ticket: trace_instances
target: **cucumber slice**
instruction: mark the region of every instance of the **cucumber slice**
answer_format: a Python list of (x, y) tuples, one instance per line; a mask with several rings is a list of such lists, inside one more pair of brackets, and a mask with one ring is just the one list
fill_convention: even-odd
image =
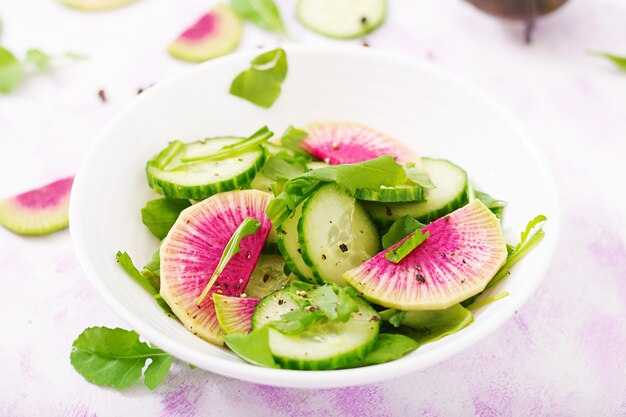
[[(352, 366), (360, 362), (374, 346), (378, 338), (380, 323), (380, 318), (377, 312), (367, 303), (361, 299), (356, 299), (360, 309), (352, 314), (351, 318), (345, 323), (335, 320), (323, 319), (300, 333), (293, 335), (284, 334), (272, 328), (269, 329), (269, 341), (270, 349), (276, 361), (284, 368), (306, 370), (326, 370)], [(298, 305), (291, 297), (287, 291), (278, 291), (267, 296), (258, 304), (252, 319), (252, 325), (253, 329), (261, 327), (275, 320), (279, 320), (283, 314), (299, 309)]]
[(394, 187), (382, 187), (376, 190), (368, 189), (357, 189), (355, 195), (356, 198), (360, 200), (383, 202), (424, 202), (423, 189), (420, 185), (401, 185)]
[(173, 142), (148, 163), (146, 170), (149, 184), (155, 191), (168, 197), (175, 198), (200, 200), (221, 192), (245, 188), (251, 181), (264, 162), (264, 153), (262, 147), (221, 160), (188, 162), (181, 162), (181, 158), (187, 158), (209, 154), (219, 150), (226, 146), (239, 142), (241, 138), (230, 137), (206, 139), (186, 144), (179, 142)]
[(328, 37), (343, 39), (348, 39), (360, 37), (372, 31), (381, 25), (385, 18), (387, 9), (387, 0), (299, 0), (297, 7), (297, 16), (301, 23), (312, 30)]
[(278, 231), (278, 247), (291, 271), (299, 278), (306, 281), (316, 282), (313, 272), (305, 262), (302, 256), (302, 249), (298, 234), (298, 224), (302, 214), (302, 209), (304, 202), (297, 207), (292, 216), (283, 223)]
[(449, 213), (464, 205), (468, 202), (467, 197), (468, 178), (466, 172), (456, 165), (446, 160), (440, 159), (422, 158), (423, 169), (429, 176), (436, 188), (425, 190), (426, 201), (418, 203), (392, 203), (384, 204), (365, 201), (364, 206), (376, 223), (382, 226), (387, 226), (397, 219), (407, 215), (414, 218), (423, 223), (428, 223)]
[(302, 212), (302, 216), (298, 223), (298, 233), (302, 248), (302, 256), (304, 260), (311, 268), (315, 276), (323, 281), (334, 282), (340, 285), (344, 285), (343, 273), (362, 264), (380, 251), (380, 239), (377, 229), (360, 203), (346, 192), (344, 188), (336, 184), (329, 184), (323, 186), (305, 202)]
[(273, 255), (261, 254), (259, 259), (247, 285), (245, 288), (245, 292), (248, 297), (262, 298), (274, 291), (278, 290), (290, 284), (293, 280), (290, 276), (285, 275), (284, 269), (285, 261), (283, 257), (279, 255)]

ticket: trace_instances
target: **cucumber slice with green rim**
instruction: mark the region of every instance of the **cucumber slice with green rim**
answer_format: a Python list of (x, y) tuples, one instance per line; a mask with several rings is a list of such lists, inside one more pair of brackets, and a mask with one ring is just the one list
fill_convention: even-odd
[(302, 209), (304, 202), (297, 207), (292, 216), (283, 223), (278, 231), (278, 246), (280, 251), (284, 257), (288, 267), (297, 277), (303, 280), (313, 282), (317, 282), (313, 272), (305, 262), (302, 256), (302, 249), (298, 234), (298, 223), (302, 214)]
[(417, 203), (386, 203), (364, 202), (364, 206), (376, 223), (382, 226), (387, 226), (397, 219), (407, 215), (414, 218), (423, 223), (428, 223), (450, 213), (468, 202), (467, 197), (468, 178), (465, 171), (456, 165), (446, 160), (440, 159), (422, 158), (423, 169), (429, 176), (436, 188), (425, 190), (426, 201)]
[(387, 0), (299, 0), (297, 7), (297, 16), (301, 23), (312, 30), (328, 37), (344, 39), (358, 38), (372, 31), (380, 26), (385, 19), (387, 8)]
[(420, 185), (401, 185), (394, 187), (382, 187), (376, 190), (370, 189), (357, 189), (355, 195), (357, 199), (366, 201), (389, 202), (424, 202), (423, 189)]
[(178, 141), (172, 143), (149, 162), (146, 169), (149, 185), (156, 191), (168, 197), (175, 198), (200, 200), (221, 192), (246, 188), (263, 164), (264, 160), (264, 151), (260, 146), (244, 153), (220, 160), (188, 162), (182, 162), (181, 158), (189, 158), (206, 155), (238, 142), (243, 139), (232, 137), (206, 139), (186, 144)]
[(380, 251), (380, 237), (376, 228), (367, 213), (356, 199), (348, 194), (344, 188), (336, 184), (329, 184), (323, 186), (305, 202), (302, 211), (302, 216), (298, 223), (298, 233), (302, 248), (302, 257), (317, 278), (329, 282), (334, 282), (340, 285), (344, 285), (343, 273), (363, 263)]
[[(300, 333), (292, 335), (284, 334), (273, 328), (269, 328), (269, 341), (270, 349), (275, 359), (283, 368), (305, 370), (326, 370), (353, 366), (360, 362), (374, 346), (378, 338), (380, 323), (380, 316), (368, 303), (357, 297), (359, 308), (346, 323), (335, 320), (322, 319)], [(256, 308), (252, 320), (253, 329), (261, 327), (281, 318), (283, 314), (299, 309), (298, 305), (291, 297), (287, 291), (278, 291), (263, 298)]]
[(285, 261), (283, 257), (279, 255), (273, 255), (261, 254), (255, 268), (245, 289), (245, 294), (249, 297), (262, 298), (274, 291), (278, 290), (290, 284), (293, 280), (292, 276), (287, 276), (284, 271)]

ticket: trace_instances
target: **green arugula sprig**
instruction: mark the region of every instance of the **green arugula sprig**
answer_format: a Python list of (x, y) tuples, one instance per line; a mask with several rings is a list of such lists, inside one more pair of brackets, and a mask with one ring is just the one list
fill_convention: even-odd
[(280, 12), (273, 0), (231, 0), (230, 3), (232, 8), (244, 19), (270, 32), (275, 32), (283, 35), (287, 34)]
[(241, 251), (240, 244), (245, 237), (252, 235), (258, 231), (261, 223), (252, 217), (246, 217), (237, 228), (229, 240), (224, 250), (216, 268), (207, 284), (201, 294), (196, 301), (196, 305), (200, 305), (218, 278), (232, 258)]
[(394, 221), (394, 222), (386, 233), (382, 237), (382, 243), (383, 249), (389, 248), (417, 230), (421, 230), (425, 225), (411, 217), (407, 215)]
[(612, 62), (617, 68), (626, 71), (626, 56), (621, 56), (609, 53), (596, 51), (589, 51), (588, 54), (597, 56), (605, 58)]
[(192, 205), (188, 200), (174, 199), (166, 197), (149, 201), (144, 208), (141, 209), (142, 223), (158, 238), (163, 240), (179, 216), (182, 210)]
[(390, 261), (394, 263), (398, 263), (407, 256), (427, 239), (431, 235), (428, 231), (425, 233), (418, 229), (412, 235), (396, 248), (389, 251), (385, 253), (385, 258)]
[(285, 52), (282, 48), (278, 48), (262, 54), (252, 60), (250, 68), (239, 74), (233, 81), (230, 88), (230, 94), (239, 97), (259, 106), (266, 108), (271, 107), (278, 98), (281, 92), (282, 84), (286, 78), (288, 70), (287, 56)]
[(26, 55), (24, 61), (19, 61), (14, 54), (5, 48), (0, 47), (0, 93), (10, 93), (21, 84), (26, 75), (32, 73), (42, 73), (50, 69), (55, 60), (62, 58), (79, 59), (84, 59), (84, 57), (77, 54), (67, 53), (63, 56), (55, 57), (49, 55), (38, 49), (30, 49), (26, 51)]
[[(92, 327), (84, 330), (73, 343), (70, 358), (71, 363), (77, 372), (88, 381), (98, 385), (110, 386), (119, 390), (133, 386), (141, 377), (143, 372), (144, 383), (151, 391), (163, 382), (169, 371), (173, 360), (171, 356), (162, 350), (140, 341), (138, 333), (118, 328)], [(143, 370), (148, 359), (152, 360), (150, 364)]]
[(379, 189), (382, 185), (391, 187), (406, 183), (407, 177), (403, 167), (395, 162), (394, 158), (390, 156), (382, 156), (373, 160), (352, 164), (338, 165), (312, 170), (289, 180), (285, 183), (282, 191), (268, 206), (266, 212), (275, 228), (279, 227), (293, 212), (297, 206), (307, 198), (324, 183), (336, 183), (344, 187), (353, 196), (357, 188)]

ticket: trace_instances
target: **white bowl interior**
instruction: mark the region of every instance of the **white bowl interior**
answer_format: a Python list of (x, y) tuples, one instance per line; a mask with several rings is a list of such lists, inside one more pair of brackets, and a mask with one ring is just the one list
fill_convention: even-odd
[[(496, 104), (477, 90), (432, 67), (403, 58), (368, 50), (320, 47), (288, 48), (289, 73), (280, 98), (271, 109), (265, 110), (228, 94), (230, 82), (259, 51), (242, 53), (201, 65), (181, 77), (160, 84), (143, 94), (108, 126), (87, 155), (76, 179), (71, 202), (71, 231), (79, 259), (92, 283), (112, 307), (135, 329), (147, 339), (181, 359), (208, 370), (252, 382), (291, 387), (327, 387), (362, 384), (394, 377), (438, 362), (479, 340), (509, 317), (533, 291), (546, 270), (557, 241), (559, 218), (557, 196), (552, 178), (543, 161), (509, 116)], [(140, 210), (148, 200), (157, 197), (147, 186), (144, 170), (147, 160), (173, 139), (191, 140), (218, 135), (247, 135), (266, 124), (278, 134), (290, 124), (301, 126), (311, 122), (338, 120), (361, 122), (401, 140), (422, 155), (447, 158), (466, 169), (477, 188), (507, 201), (504, 225), (507, 241), (515, 242), (528, 219), (540, 213), (548, 215), (547, 236), (543, 243), (516, 268), (509, 278), (492, 290), (493, 295), (507, 290), (511, 296), (476, 311), (475, 322), (461, 332), (420, 348), (401, 360), (372, 367), (334, 371), (314, 372), (266, 369), (245, 363), (226, 350), (214, 346), (192, 335), (178, 322), (165, 316), (150, 295), (128, 278), (114, 260), (117, 250), (127, 250), (137, 264), (143, 265), (159, 243), (141, 223)]]

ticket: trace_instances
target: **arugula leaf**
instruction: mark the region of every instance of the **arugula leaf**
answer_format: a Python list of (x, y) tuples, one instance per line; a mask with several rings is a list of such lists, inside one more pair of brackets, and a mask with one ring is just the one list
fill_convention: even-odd
[(476, 190), (474, 191), (475, 198), (479, 199), (482, 203), (494, 213), (498, 219), (502, 219), (503, 210), (507, 204), (505, 201), (495, 199), (486, 193)]
[(191, 157), (182, 157), (180, 161), (184, 163), (202, 161), (211, 161), (220, 160), (233, 157), (246, 152), (268, 141), (273, 136), (273, 132), (270, 131), (267, 126), (264, 126), (249, 137), (231, 145), (226, 145), (219, 150), (207, 155), (199, 155)]
[[(459, 331), (469, 325), (473, 320), (473, 316), (471, 312), (459, 304), (456, 304), (444, 310), (422, 311), (407, 311), (405, 316), (401, 323), (401, 327), (396, 331), (410, 337), (421, 345), (438, 340), (443, 337)], [(396, 310), (385, 310), (379, 313), (382, 319), (388, 321), (395, 314)]]
[(153, 254), (151, 258), (147, 264), (143, 268), (140, 272), (141, 275), (148, 280), (153, 288), (158, 292), (160, 291), (160, 245)]
[(622, 70), (626, 71), (626, 56), (620, 56), (604, 52), (594, 51), (590, 51), (588, 52), (590, 55), (594, 55), (598, 56), (603, 57), (609, 60), (618, 68)]
[(308, 293), (307, 297), (311, 305), (317, 308), (327, 317), (332, 320), (337, 319), (337, 314), (336, 310), (339, 298), (331, 285), (324, 285), (313, 290)]
[(302, 151), (299, 146), (303, 139), (308, 136), (308, 132), (294, 127), (295, 126), (289, 126), (282, 135), (281, 140), (282, 145), (288, 148), (297, 150)]
[(281, 319), (270, 322), (271, 327), (285, 334), (296, 334), (300, 333), (308, 328), (318, 321), (325, 317), (325, 313), (320, 310), (299, 310), (291, 311), (282, 315)]
[(70, 360), (76, 371), (88, 381), (98, 385), (111, 386), (117, 389), (127, 388), (135, 384), (140, 378), (147, 359), (152, 359), (144, 374), (144, 382), (147, 387), (152, 390), (164, 380), (170, 368), (173, 358), (165, 352), (140, 341), (138, 333), (118, 328), (92, 327), (84, 330), (73, 343)]
[(525, 230), (521, 232), (520, 237), (520, 242), (515, 246), (514, 251), (519, 251), (524, 244), (525, 244), (528, 237), (532, 230), (539, 224), (547, 220), (546, 216), (542, 215), (538, 215), (529, 222), (526, 227)]
[(265, 108), (271, 107), (278, 98), (281, 92), (281, 87), (287, 75), (288, 69), (286, 54), (283, 49), (277, 48), (256, 57), (251, 63), (251, 67), (238, 75), (233, 81), (230, 88), (230, 94), (244, 99), (252, 103)]
[(0, 47), (0, 92), (5, 93), (9, 93), (21, 83), (24, 75), (24, 70), (22, 65), (11, 52), (4, 48)]
[(268, 178), (274, 180), (287, 180), (297, 176), (307, 171), (307, 167), (303, 164), (299, 162), (291, 162), (279, 156), (269, 156), (267, 159), (261, 171)]
[(26, 53), (26, 62), (33, 64), (37, 70), (42, 71), (49, 69), (53, 60), (53, 57), (49, 55), (38, 49), (29, 49)]
[(344, 187), (353, 196), (357, 188), (367, 188), (376, 189), (383, 185), (393, 187), (407, 182), (406, 174), (401, 165), (397, 164), (392, 156), (387, 155), (371, 160), (353, 164), (338, 165), (312, 170), (291, 179), (285, 183), (282, 191), (268, 206), (266, 213), (276, 228), (280, 226), (292, 213), (298, 205), (312, 194), (323, 183), (336, 183)]
[(347, 287), (338, 289), (338, 298), (336, 310), (338, 320), (345, 323), (350, 319), (352, 313), (356, 312), (359, 308), (358, 304), (355, 299), (357, 295), (356, 291), (350, 287)]
[(200, 305), (210, 290), (217, 279), (233, 256), (241, 251), (240, 242), (246, 237), (252, 235), (257, 232), (260, 226), (260, 222), (251, 217), (246, 217), (234, 232), (227, 244), (219, 261), (217, 266), (212, 275), (209, 281), (199, 297), (196, 301), (196, 305)]
[(397, 310), (389, 317), (388, 322), (396, 328), (400, 326), (405, 319), (406, 317), (406, 311)]
[(278, 8), (273, 0), (231, 0), (230, 4), (237, 14), (238, 14), (244, 19), (266, 30), (282, 34), (286, 34), (285, 27)]
[(224, 336), (225, 342), (233, 352), (246, 361), (256, 365), (274, 368), (281, 368), (275, 361), (269, 347), (269, 327), (267, 325), (254, 330), (247, 334), (240, 333), (236, 333)]
[(365, 357), (359, 364), (358, 366), (364, 366), (384, 363), (399, 359), (417, 348), (421, 345), (411, 338), (401, 334), (385, 333), (381, 333), (375, 346)]
[(436, 188), (435, 184), (431, 180), (428, 174), (420, 169), (416, 168), (414, 163), (405, 163), (405, 169), (406, 173), (409, 180), (414, 183), (421, 186), (422, 188), (431, 189)]
[(412, 233), (419, 229), (421, 229), (426, 226), (408, 215), (395, 220), (394, 222), (386, 233), (382, 237), (383, 250), (397, 243)]
[(163, 240), (179, 216), (182, 210), (192, 205), (188, 200), (168, 198), (166, 197), (149, 201), (144, 208), (141, 209), (142, 223), (158, 238)]
[(397, 247), (385, 253), (386, 259), (394, 263), (398, 263), (407, 256), (430, 236), (428, 230), (425, 234), (420, 230), (416, 230), (414, 234)]
[(510, 295), (507, 291), (504, 292), (496, 295), (479, 301), (475, 302), (471, 304), (470, 308), (473, 309), (479, 308), (504, 298)]
[(162, 299), (159, 293), (160, 281), (154, 279), (141, 274), (134, 265), (129, 255), (125, 252), (118, 251), (116, 255), (116, 260), (129, 276), (139, 284), (143, 288), (151, 294), (152, 294), (155, 299), (164, 312), (171, 317), (175, 317), (175, 316), (168, 304)]

